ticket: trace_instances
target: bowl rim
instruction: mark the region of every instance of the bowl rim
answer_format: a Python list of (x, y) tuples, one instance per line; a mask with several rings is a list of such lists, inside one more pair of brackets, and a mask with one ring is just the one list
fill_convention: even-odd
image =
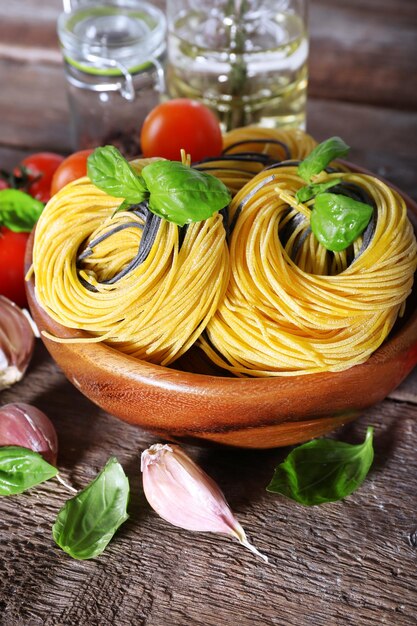
[[(273, 386), (292, 386), (301, 380), (323, 384), (334, 382), (342, 375), (349, 376), (349, 372), (355, 372), (355, 377), (373, 367), (381, 365), (396, 358), (398, 354), (417, 346), (417, 306), (405, 322), (390, 336), (383, 343), (365, 362), (337, 372), (324, 372), (290, 376), (242, 377), (207, 374), (177, 369), (148, 362), (124, 353), (109, 345), (102, 342), (92, 343), (73, 343), (59, 344), (42, 337), (46, 345), (53, 342), (57, 346), (64, 346), (75, 354), (82, 354), (84, 358), (89, 359), (102, 356), (107, 363), (107, 369), (120, 370), (122, 367), (127, 379), (141, 380), (147, 384), (157, 387), (163, 386), (173, 391), (190, 392), (190, 382), (195, 393), (215, 394), (220, 382), (223, 388), (230, 386), (242, 388), (249, 387), (255, 392), (265, 392)], [(60, 324), (51, 318), (37, 301), (35, 293), (35, 278), (33, 274), (26, 283), (27, 294), (31, 311), (34, 307), (38, 315), (51, 331), (63, 337), (91, 337), (86, 331), (71, 329)], [(406, 203), (408, 216), (416, 232), (417, 230), (417, 202), (381, 176), (377, 176), (365, 168), (344, 160), (338, 161), (356, 172), (373, 176), (386, 184), (399, 193)], [(25, 260), (25, 272), (31, 268), (35, 226), (28, 241)]]

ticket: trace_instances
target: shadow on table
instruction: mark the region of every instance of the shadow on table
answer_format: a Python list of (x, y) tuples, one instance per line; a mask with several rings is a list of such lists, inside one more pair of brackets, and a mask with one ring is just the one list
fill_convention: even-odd
[[(370, 476), (376, 471), (381, 470), (387, 463), (392, 456), (399, 443), (400, 429), (401, 421), (396, 417), (393, 416), (388, 422), (387, 416), (384, 417), (384, 426), (382, 429), (380, 424), (371, 415), (366, 419), (367, 425), (374, 426), (374, 437), (373, 441), (374, 453), (374, 460), (368, 476)], [(336, 431), (336, 438), (342, 441), (353, 444), (363, 444), (366, 427), (364, 425), (365, 417), (357, 421), (351, 422)], [(378, 410), (378, 407), (374, 407), (374, 412)]]

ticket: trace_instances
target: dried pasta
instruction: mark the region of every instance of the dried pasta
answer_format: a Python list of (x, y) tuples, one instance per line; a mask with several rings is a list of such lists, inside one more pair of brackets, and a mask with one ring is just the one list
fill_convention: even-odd
[(282, 161), (302, 159), (310, 153), (317, 143), (311, 136), (299, 129), (270, 129), (257, 126), (248, 126), (231, 130), (224, 135), (222, 156), (209, 158), (195, 165), (198, 169), (207, 172), (221, 179), (230, 191), (234, 195), (258, 173), (266, 167)]
[[(102, 192), (85, 177), (70, 184), (50, 200), (37, 224), (33, 255), (37, 299), (50, 317), (67, 327), (86, 330), (92, 337), (72, 340), (79, 342), (94, 342), (103, 341), (128, 354), (150, 362), (166, 365), (180, 357), (197, 339), (214, 313), (227, 285), (229, 268), (227, 247), (222, 215), (218, 213), (208, 220), (180, 229), (174, 224), (153, 215), (144, 207), (138, 206), (136, 211), (123, 211), (113, 214), (122, 201)], [(56, 341), (72, 341), (48, 335)]]
[[(308, 155), (317, 143), (313, 138), (299, 130), (276, 130), (248, 127), (226, 133), (223, 156), (193, 165), (222, 179), (234, 196), (228, 210), (203, 221), (180, 228), (150, 212), (145, 202), (115, 213), (122, 201), (99, 190), (87, 177), (71, 183), (50, 200), (39, 220), (34, 241), (33, 261), (38, 302), (53, 319), (70, 328), (86, 330), (89, 336), (72, 340), (49, 336), (56, 341), (104, 342), (133, 357), (169, 366), (197, 342), (214, 363), (238, 376), (288, 376), (343, 370), (363, 362), (380, 346), (404, 311), (417, 265), (417, 245), (404, 201), (396, 191), (372, 176), (350, 172), (346, 166), (331, 167), (314, 178), (315, 182), (340, 181), (330, 190), (372, 205), (374, 214), (367, 228), (348, 249), (338, 252), (327, 251), (310, 230), (310, 217), (314, 199), (302, 204), (296, 200), (296, 192), (307, 183), (297, 174), (298, 161)], [(139, 171), (147, 160), (132, 162)]]
[(239, 376), (288, 376), (329, 371), (340, 371), (365, 361), (382, 343), (403, 311), (405, 301), (410, 292), (417, 263), (416, 242), (404, 201), (398, 193), (379, 180), (369, 175), (345, 172), (320, 174), (322, 182), (338, 177), (346, 193), (353, 189), (369, 198), (374, 207), (374, 218), (367, 230), (346, 252), (332, 253), (324, 249), (309, 229), (309, 218), (312, 202), (301, 204), (296, 201), (295, 194), (305, 183), (297, 174), (297, 167), (283, 164), (263, 171), (244, 186), (232, 201), (231, 212), (236, 218), (230, 244), (231, 275), (227, 291), (199, 344), (214, 363)]

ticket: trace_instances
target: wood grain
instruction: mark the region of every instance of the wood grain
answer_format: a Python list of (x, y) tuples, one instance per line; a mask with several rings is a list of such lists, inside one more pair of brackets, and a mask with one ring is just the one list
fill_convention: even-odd
[(312, 3), (310, 16), (311, 48), (309, 65), (310, 69), (310, 96), (314, 97), (363, 103), (396, 108), (415, 110), (417, 103), (417, 92), (412, 78), (417, 73), (417, 39), (415, 35), (417, 24), (417, 12), (412, 1), (388, 2), (357, 2), (356, 6), (351, 3), (336, 3), (328, 0)]
[(417, 465), (414, 449), (417, 435), (416, 408), (411, 404), (388, 401), (367, 412), (361, 420), (337, 433), (345, 441), (360, 442), (369, 423), (376, 426), (376, 459), (371, 475), (361, 489), (342, 502), (309, 509), (265, 492), (265, 487), (286, 450), (259, 452), (191, 448), (187, 449), (219, 483), (254, 543), (271, 558), (269, 567), (229, 539), (206, 534), (194, 534), (176, 529), (157, 517), (144, 501), (139, 478), (139, 453), (155, 439), (104, 414), (71, 387), (50, 360), (40, 344), (26, 380), (1, 396), (3, 403), (18, 398), (36, 404), (54, 419), (61, 443), (60, 464), (63, 476), (78, 488), (85, 486), (113, 453), (117, 455), (133, 484), (129, 519), (100, 558), (89, 562), (75, 562), (53, 545), (50, 529), (58, 510), (69, 494), (53, 480), (25, 494), (0, 500), (2, 551), (5, 556), (0, 562), (0, 610), (4, 626), (80, 626), (133, 625), (218, 626), (235, 622), (247, 626), (285, 625), (292, 626), (366, 625), (411, 626), (415, 621), (415, 572), (417, 553), (408, 538), (416, 529)]

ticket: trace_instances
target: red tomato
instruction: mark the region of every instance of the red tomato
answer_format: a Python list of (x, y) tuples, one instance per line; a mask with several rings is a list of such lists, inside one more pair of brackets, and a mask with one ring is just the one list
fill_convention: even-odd
[(222, 136), (218, 120), (212, 111), (199, 102), (183, 98), (171, 100), (163, 103), (154, 108), (145, 119), (141, 133), (141, 145), (144, 156), (149, 157), (159, 156), (172, 160), (180, 160), (180, 149), (182, 148), (191, 155), (192, 162), (198, 161), (209, 156), (218, 156), (222, 150)]
[(52, 195), (56, 194), (61, 189), (69, 183), (86, 175), (87, 171), (87, 161), (88, 157), (95, 149), (85, 149), (72, 154), (63, 161), (56, 171), (52, 179), (51, 194)]
[(0, 178), (0, 190), (7, 189), (8, 187), (8, 185), (5, 180), (4, 180)]
[(20, 233), (14, 232), (3, 226), (0, 226), (0, 294), (5, 296), (17, 304), (18, 306), (23, 307), (27, 305), (24, 283), (24, 258), (27, 240), (30, 233)]
[(30, 180), (34, 180), (29, 185), (27, 190), (30, 195), (43, 202), (47, 202), (51, 196), (50, 192), (52, 179), (55, 171), (65, 158), (60, 155), (48, 152), (39, 152), (31, 155), (25, 158), (20, 164), (28, 169)]

